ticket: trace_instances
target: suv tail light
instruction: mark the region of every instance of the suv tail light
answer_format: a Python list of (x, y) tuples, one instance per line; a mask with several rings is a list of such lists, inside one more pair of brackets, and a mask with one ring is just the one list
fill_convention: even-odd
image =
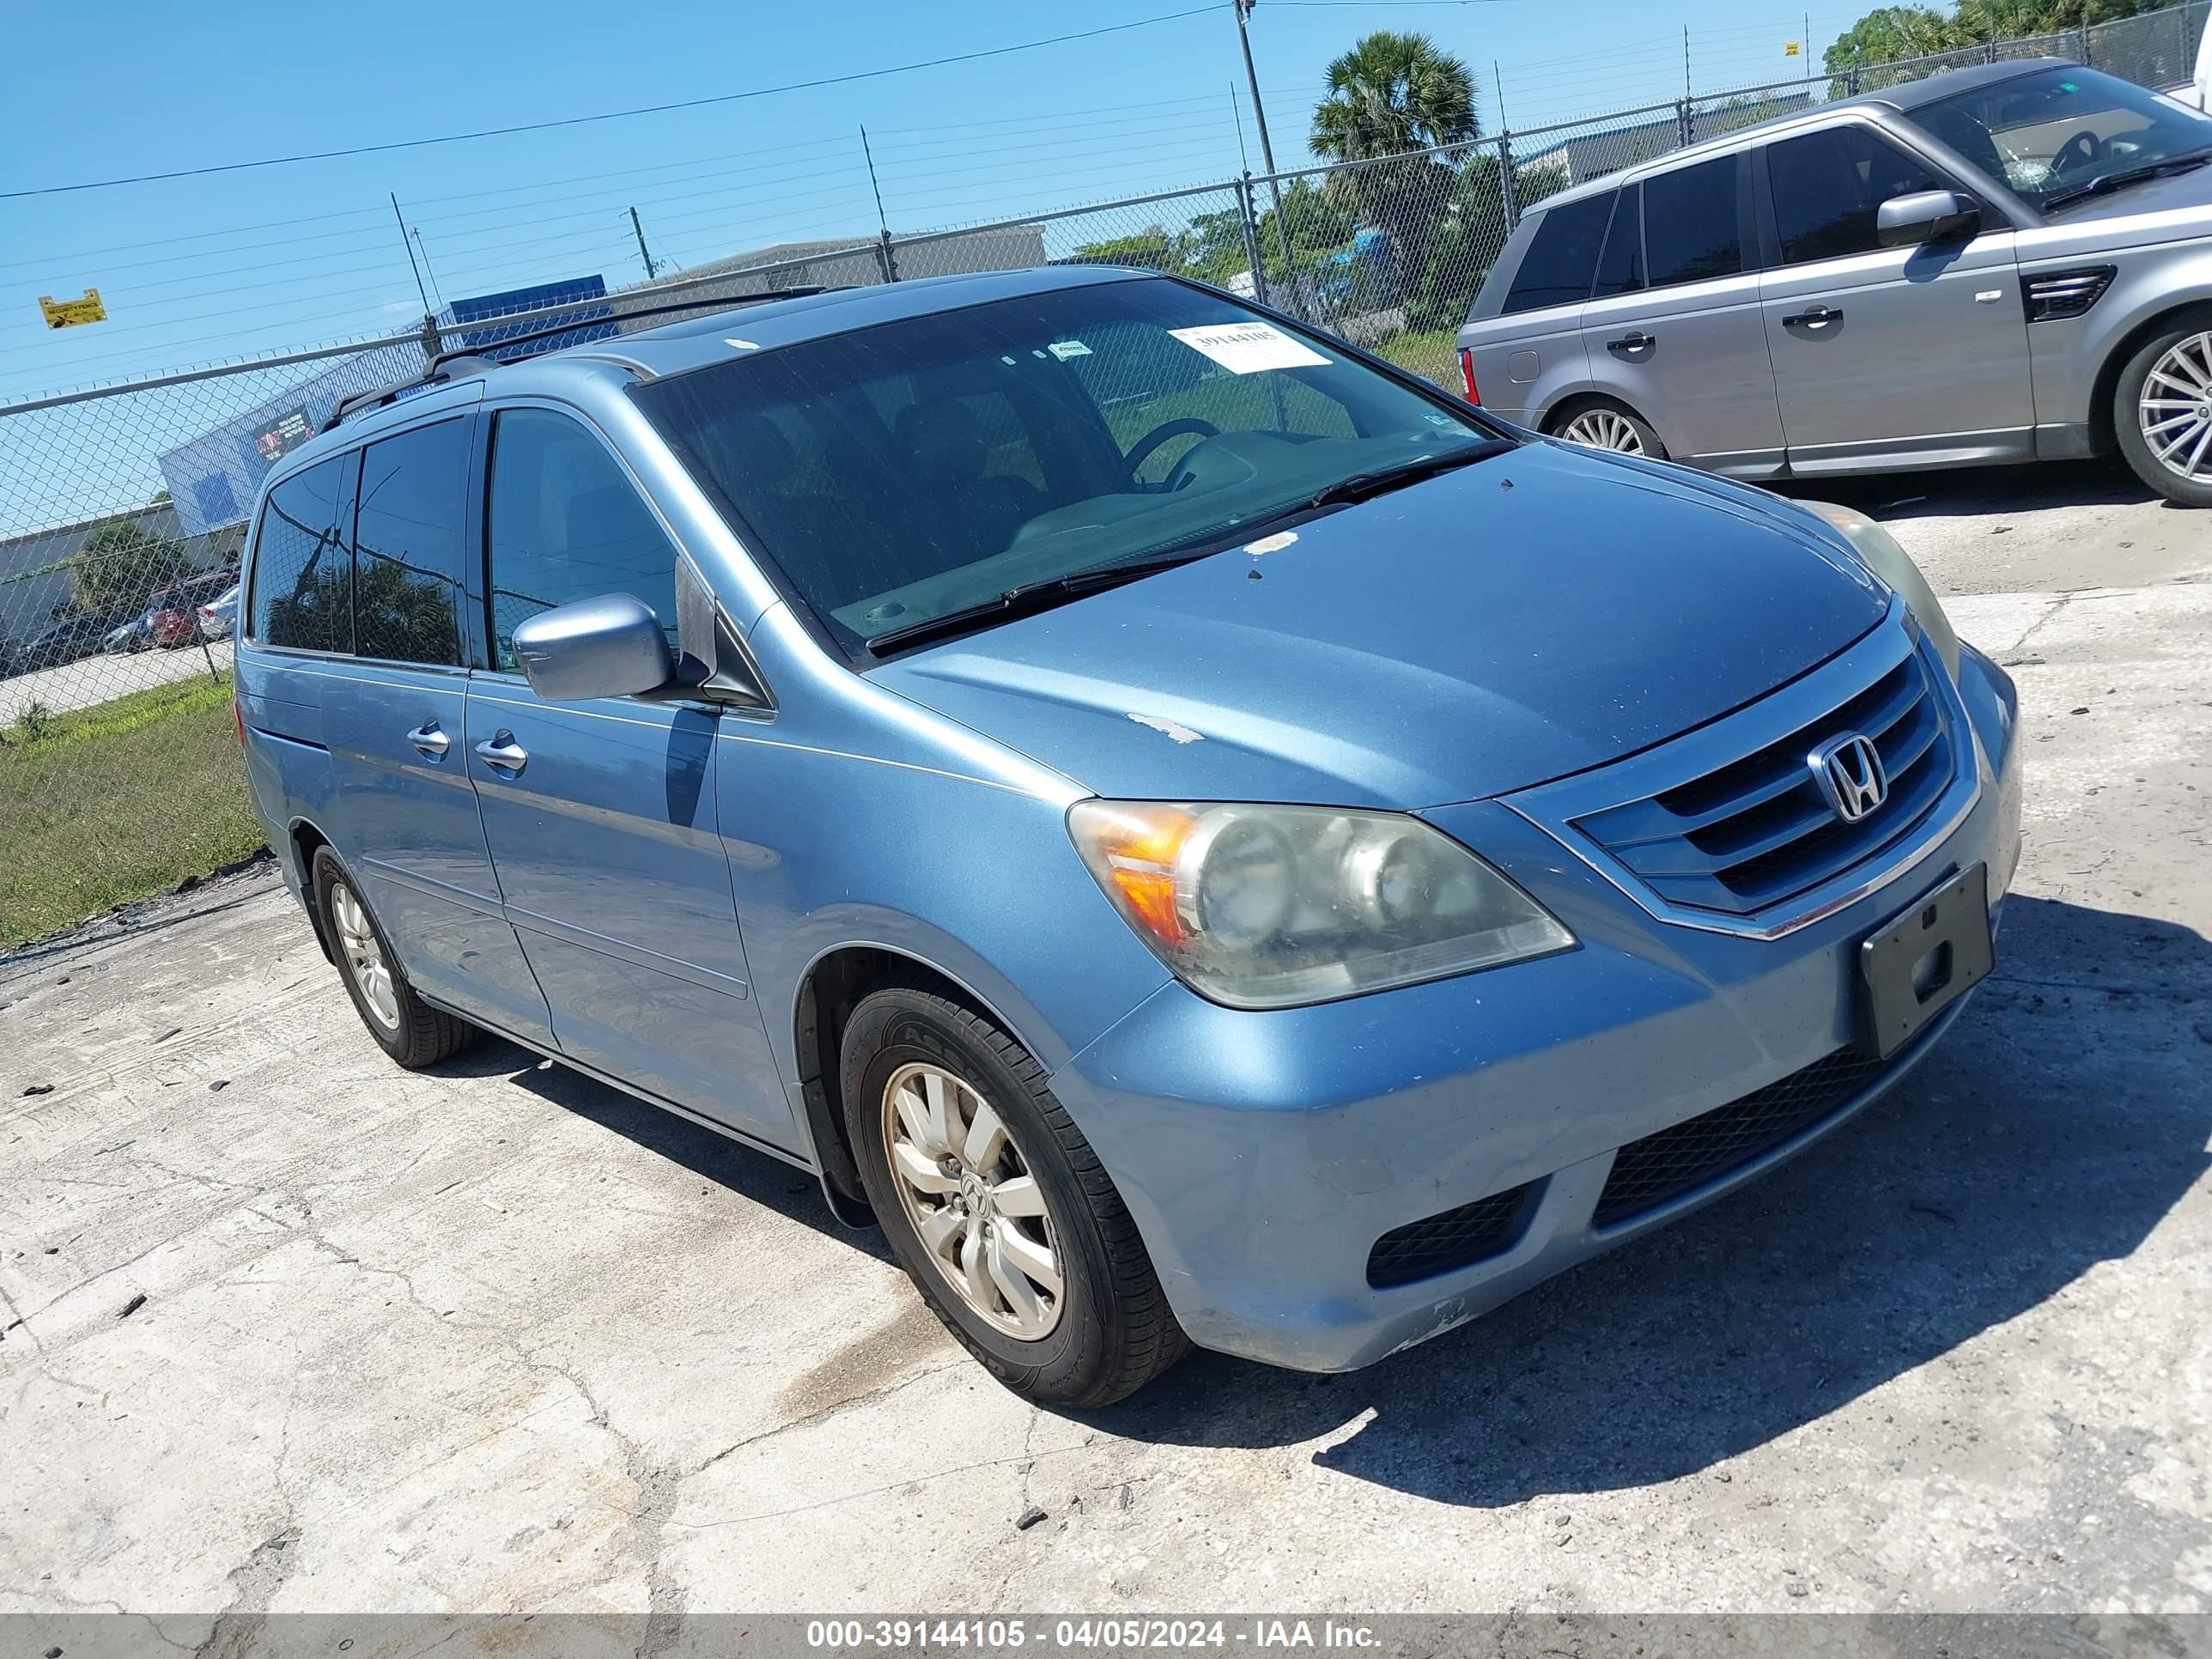
[(2026, 319), (2029, 323), (2075, 318), (2082, 315), (2099, 300), (2112, 281), (2117, 270), (2112, 264), (2033, 275), (2023, 279), (2022, 292)]
[(1466, 398), (1469, 403), (1479, 406), (1480, 403), (1471, 350), (1462, 347), (1458, 353), (1464, 382)]

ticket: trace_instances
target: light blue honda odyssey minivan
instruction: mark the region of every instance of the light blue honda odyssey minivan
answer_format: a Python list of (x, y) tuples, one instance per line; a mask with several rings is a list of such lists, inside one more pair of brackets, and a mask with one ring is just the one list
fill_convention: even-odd
[(1955, 636), (1926, 583), (1879, 526), (1706, 476), (1532, 437), (1289, 318), (1152, 272), (1060, 268), (773, 298), (507, 364), (445, 359), (418, 384), (356, 398), (272, 471), (255, 517), (237, 658), (238, 711), (254, 799), (288, 878), (372, 1036), (403, 1066), (431, 1066), (489, 1030), (815, 1173), (841, 1219), (877, 1224), (950, 1330), (1004, 1383), (1036, 1401), (1094, 1407), (1128, 1395), (1196, 1345), (1316, 1371), (1365, 1365), (1766, 1170), (1880, 1095), (1929, 1049), (1983, 975), (2020, 839), (2014, 694), (2006, 674)]

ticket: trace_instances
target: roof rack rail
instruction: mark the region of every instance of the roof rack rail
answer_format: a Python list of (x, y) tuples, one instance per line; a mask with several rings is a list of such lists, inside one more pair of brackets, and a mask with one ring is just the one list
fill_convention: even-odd
[[(580, 317), (473, 346), (458, 348), (434, 355), (422, 374), (342, 398), (319, 430), (325, 434), (337, 428), (348, 416), (365, 408), (384, 405), (416, 389), (456, 380), (506, 366), (487, 352), (574, 332), (605, 322), (623, 323), (637, 319), (704, 309), (732, 309), (751, 304), (836, 291), (831, 285), (808, 285), (738, 296), (721, 296), (667, 303), (611, 315)], [(572, 302), (575, 309), (608, 306), (613, 297)], [(497, 327), (497, 319), (487, 319), (471, 326), (477, 328)]]
[[(826, 285), (808, 285), (738, 296), (723, 296), (682, 301), (602, 316), (580, 317), (485, 343), (480, 346), (440, 353), (431, 359), (432, 372), (449, 363), (482, 356), (487, 351), (556, 337), (606, 323), (623, 323), (640, 319), (698, 310), (733, 309), (748, 305), (791, 298), (807, 297), (834, 290)], [(575, 301), (577, 307), (608, 305), (609, 301)], [(486, 319), (478, 327), (497, 327), (497, 319)]]

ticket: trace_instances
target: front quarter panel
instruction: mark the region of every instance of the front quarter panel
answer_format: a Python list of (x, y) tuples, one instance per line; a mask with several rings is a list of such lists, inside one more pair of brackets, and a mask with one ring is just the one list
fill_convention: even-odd
[(764, 617), (750, 640), (781, 701), (773, 720), (726, 715), (721, 721), (720, 819), (762, 1011), (786, 1085), (796, 1094), (800, 1073), (793, 1033), (799, 993), (813, 964), (840, 947), (877, 947), (920, 961), (962, 985), (1050, 1071), (1166, 982), (1168, 973), (1112, 908), (1078, 857), (1065, 826), (1067, 807), (1089, 791), (827, 660), (780, 605)]
[(2081, 318), (2031, 323), (2028, 327), (2039, 453), (2047, 457), (2086, 454), (2110, 411), (2097, 406), (2133, 336), (2158, 319), (2184, 307), (2212, 303), (2212, 208), (2063, 223), (2022, 233), (2016, 244), (2023, 283), (2039, 274), (2108, 264), (2117, 268), (2112, 284), (2088, 313)]

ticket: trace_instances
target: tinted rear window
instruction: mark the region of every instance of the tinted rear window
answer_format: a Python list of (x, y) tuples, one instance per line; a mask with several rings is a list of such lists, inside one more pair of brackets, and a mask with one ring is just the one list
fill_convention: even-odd
[(1731, 155), (1652, 177), (1645, 181), (1645, 245), (1650, 286), (1656, 287), (1740, 274), (1744, 265), (1737, 209), (1738, 158)]
[(1542, 219), (1515, 276), (1502, 310), (1509, 313), (1585, 301), (1590, 295), (1600, 249), (1613, 210), (1614, 193), (1605, 193), (1544, 210)]
[(472, 422), (463, 417), (418, 428), (368, 446), (364, 453), (355, 537), (355, 606), (356, 647), (359, 655), (434, 665), (459, 665), (461, 660), (459, 627)]
[(357, 455), (349, 453), (327, 461), (277, 485), (270, 491), (261, 520), (255, 551), (250, 633), (253, 639), (272, 646), (327, 652), (350, 652), (353, 647), (350, 562), (347, 544), (351, 527)]

